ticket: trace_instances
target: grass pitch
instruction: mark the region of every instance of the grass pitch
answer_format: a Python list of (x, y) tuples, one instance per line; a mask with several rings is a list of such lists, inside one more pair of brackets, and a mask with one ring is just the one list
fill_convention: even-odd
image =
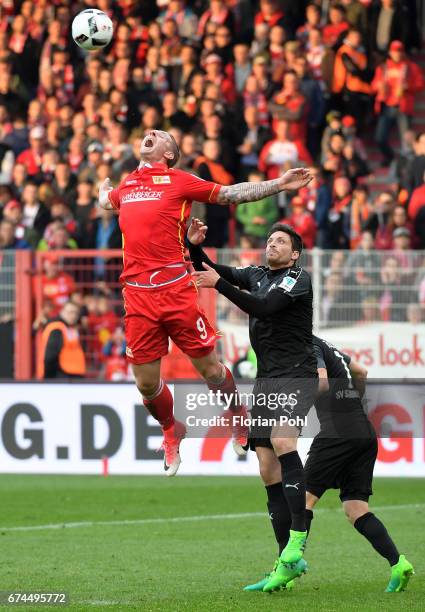
[[(406, 592), (398, 594), (383, 593), (389, 577), (389, 566), (348, 523), (340, 509), (337, 495), (330, 491), (322, 500), (314, 519), (306, 555), (310, 568), (308, 575), (297, 581), (294, 590), (271, 595), (242, 592), (243, 585), (258, 580), (271, 567), (276, 556), (276, 547), (265, 509), (265, 493), (259, 479), (246, 477), (137, 477), (35, 476), (1, 475), (0, 480), (0, 591), (68, 592), (71, 600), (67, 610), (134, 610), (167, 612), (182, 611), (290, 611), (319, 610), (324, 612), (424, 610), (425, 592), (424, 532), (425, 484), (422, 479), (376, 479), (372, 508), (384, 522), (401, 550), (414, 565), (416, 572)], [(53, 608), (26, 605), (9, 609), (36, 610)]]

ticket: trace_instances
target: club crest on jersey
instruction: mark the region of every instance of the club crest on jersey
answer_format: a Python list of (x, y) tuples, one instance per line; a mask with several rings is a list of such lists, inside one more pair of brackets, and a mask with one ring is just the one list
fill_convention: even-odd
[(170, 176), (166, 175), (167, 176), (152, 176), (153, 183), (156, 184), (169, 184), (171, 183), (171, 179)]
[(154, 191), (147, 187), (143, 187), (143, 188), (130, 191), (130, 192), (122, 196), (121, 200), (121, 204), (132, 202), (160, 200), (163, 194), (163, 191)]
[(293, 278), (289, 276), (285, 276), (279, 286), (280, 287), (286, 291), (290, 292), (296, 283), (296, 279)]

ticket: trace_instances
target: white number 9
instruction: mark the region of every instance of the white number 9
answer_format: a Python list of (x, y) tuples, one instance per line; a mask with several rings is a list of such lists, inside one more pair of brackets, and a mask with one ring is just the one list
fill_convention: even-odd
[(205, 323), (202, 318), (203, 317), (199, 317), (196, 322), (196, 324), (197, 328), (200, 333), (200, 338), (204, 340), (207, 338), (207, 332), (206, 328)]

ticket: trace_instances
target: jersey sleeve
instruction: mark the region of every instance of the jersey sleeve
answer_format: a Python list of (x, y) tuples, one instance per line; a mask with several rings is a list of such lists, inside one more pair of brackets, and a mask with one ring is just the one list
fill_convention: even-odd
[(344, 360), (348, 366), (351, 362), (351, 358), (348, 354), (341, 352), (342, 356), (343, 356)]
[(309, 276), (303, 269), (291, 271), (282, 280), (277, 288), (282, 291), (293, 300), (310, 293), (311, 289), (311, 281)]
[(120, 210), (119, 188), (120, 187), (117, 187), (112, 190), (109, 194), (109, 200), (114, 209)]
[(221, 186), (214, 182), (205, 180), (195, 175), (186, 172), (182, 172), (178, 174), (182, 197), (189, 200), (193, 200), (205, 203), (216, 203)]
[(313, 344), (313, 352), (316, 358), (317, 364), (317, 368), (327, 369), (326, 368), (325, 357), (323, 351), (321, 347), (315, 344)]
[(256, 266), (248, 266), (246, 267), (237, 267), (232, 269), (233, 272), (234, 282), (240, 289), (249, 290), (251, 289), (253, 279), (254, 279), (256, 269), (257, 270)]

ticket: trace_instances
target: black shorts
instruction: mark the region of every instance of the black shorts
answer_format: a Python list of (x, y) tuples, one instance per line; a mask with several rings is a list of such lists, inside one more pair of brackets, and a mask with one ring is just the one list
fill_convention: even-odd
[(329, 489), (340, 489), (340, 501), (357, 500), (367, 501), (372, 493), (372, 485), (374, 466), (377, 458), (378, 446), (376, 437), (372, 434), (369, 438), (355, 439), (315, 438), (312, 443), (304, 469), (306, 482), (306, 490), (319, 498)]
[[(250, 429), (249, 448), (254, 451), (256, 447), (272, 448), (271, 437), (274, 418), (279, 425), (281, 417), (285, 417), (289, 425), (294, 424), (301, 432), (303, 422), (314, 403), (315, 396), (317, 392), (318, 378), (310, 375), (310, 378), (274, 379), (257, 379), (254, 386), (253, 393), (255, 400), (251, 410), (250, 417), (253, 423)], [(288, 402), (282, 405), (281, 400), (286, 397)], [(259, 420), (264, 420), (265, 423), (258, 424)]]

